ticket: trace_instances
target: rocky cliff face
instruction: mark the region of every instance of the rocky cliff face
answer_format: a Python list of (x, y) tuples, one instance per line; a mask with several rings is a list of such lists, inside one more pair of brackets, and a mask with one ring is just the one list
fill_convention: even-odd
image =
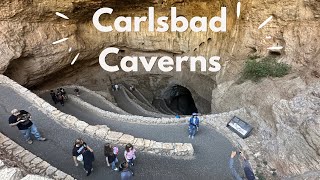
[[(0, 5), (0, 73), (7, 75), (21, 84), (30, 87), (41, 85), (45, 82), (52, 84), (59, 79), (83, 85), (101, 86), (109, 87), (110, 83), (120, 79), (135, 82), (148, 82), (147, 87), (155, 90), (166, 84), (179, 84), (188, 87), (195, 97), (196, 103), (203, 104), (212, 99), (212, 112), (218, 112), (227, 111), (244, 106), (250, 109), (255, 117), (251, 122), (259, 127), (256, 136), (260, 134), (264, 144), (261, 148), (268, 152), (266, 157), (270, 157), (271, 164), (284, 175), (301, 174), (310, 170), (319, 170), (319, 142), (319, 135), (315, 127), (319, 125), (319, 116), (306, 117), (308, 113), (303, 117), (289, 103), (298, 102), (294, 97), (298, 96), (302, 102), (307, 102), (302, 97), (317, 99), (309, 93), (299, 97), (298, 93), (305, 91), (311, 86), (309, 80), (319, 78), (320, 56), (320, 2), (316, 0), (286, 0), (282, 1), (270, 0), (242, 0), (241, 17), (236, 19), (236, 1), (232, 0), (217, 1), (201, 0), (136, 0), (132, 1), (98, 0), (1, 0)], [(91, 19), (96, 10), (103, 7), (110, 7), (114, 9), (113, 14), (103, 20), (105, 24), (112, 24), (115, 18), (119, 16), (141, 16), (146, 14), (151, 6), (155, 7), (156, 17), (164, 15), (169, 16), (170, 7), (177, 7), (178, 14), (190, 18), (194, 16), (201, 16), (212, 17), (220, 14), (220, 6), (227, 6), (227, 33), (215, 33), (211, 31), (204, 33), (197, 33), (189, 31), (182, 33), (175, 33), (169, 32), (163, 33), (149, 32), (146, 24), (142, 24), (140, 32), (122, 33), (115, 32), (107, 33), (99, 32), (93, 25)], [(179, 73), (173, 72), (165, 74), (156, 70), (149, 72), (140, 71), (136, 73), (107, 73), (98, 65), (98, 56), (103, 49), (110, 46), (119, 47), (121, 51), (118, 56), (112, 57), (111, 64), (118, 64), (121, 57), (128, 55), (142, 55), (148, 58), (154, 55), (161, 56), (205, 56), (207, 59), (212, 56), (221, 56), (222, 69), (219, 73), (203, 72), (191, 73), (186, 64), (183, 71)], [(293, 66), (296, 78), (286, 78), (275, 80), (267, 80), (257, 84), (247, 82), (241, 85), (233, 83), (238, 77), (246, 58), (251, 55), (267, 56), (271, 54), (278, 57), (279, 61), (285, 62)], [(264, 27), (258, 31), (258, 26), (272, 14), (273, 19)], [(276, 53), (270, 51), (266, 48), (277, 45), (285, 47), (280, 51)], [(52, 46), (52, 42), (66, 37), (70, 38), (66, 42)], [(60, 12), (68, 16), (71, 20), (65, 20), (53, 14)], [(81, 54), (73, 67), (70, 63), (77, 53)], [(308, 105), (313, 108), (318, 108), (320, 104)], [(314, 115), (316, 111), (305, 111)], [(305, 150), (309, 154), (304, 158)], [(71, 52), (67, 51), (72, 48)]]

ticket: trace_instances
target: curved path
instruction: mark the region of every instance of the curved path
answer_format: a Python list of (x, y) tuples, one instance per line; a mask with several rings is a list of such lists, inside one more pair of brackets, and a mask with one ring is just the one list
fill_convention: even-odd
[[(193, 144), (195, 151), (195, 160), (175, 160), (171, 159), (169, 163), (165, 163), (169, 158), (161, 158), (160, 162), (153, 160), (151, 168), (144, 169), (145, 164), (139, 163), (137, 172), (142, 169), (141, 173), (147, 173), (143, 171), (152, 171), (153, 169), (156, 175), (161, 168), (162, 173), (157, 174), (155, 179), (198, 179), (196, 178), (205, 179), (219, 179), (226, 180), (231, 179), (227, 163), (230, 155), (230, 153), (233, 148), (227, 139), (212, 129), (205, 126), (200, 127), (200, 131), (194, 140), (188, 139), (187, 129), (187, 125), (146, 125), (134, 123), (126, 123), (115, 120), (111, 120), (93, 113), (86, 109), (71, 101), (66, 103), (64, 107), (57, 105), (55, 107), (64, 112), (72, 115), (92, 125), (106, 125), (113, 130), (133, 135), (133, 136), (138, 137), (151, 139), (156, 141), (173, 142), (190, 142)], [(44, 99), (51, 103), (50, 95), (44, 95)], [(138, 159), (144, 160), (148, 155), (143, 155), (143, 157)]]
[[(78, 87), (80, 90), (80, 94), (82, 94), (78, 97), (80, 98), (91, 104), (96, 106), (103, 110), (112, 112), (120, 114), (130, 114), (126, 112), (114, 105), (110, 102), (109, 103), (109, 104), (103, 102), (108, 100), (97, 94), (98, 95), (93, 95), (89, 93), (92, 90), (81, 88), (83, 87)], [(69, 87), (65, 87), (67, 93), (73, 93), (73, 89), (75, 88)]]
[(113, 91), (113, 94), (116, 101), (119, 107), (127, 112), (131, 114), (136, 115), (147, 117), (170, 117), (170, 116), (163, 114), (158, 113), (149, 111), (145, 109), (131, 99), (130, 98), (126, 93), (126, 91), (123, 87), (118, 91)]

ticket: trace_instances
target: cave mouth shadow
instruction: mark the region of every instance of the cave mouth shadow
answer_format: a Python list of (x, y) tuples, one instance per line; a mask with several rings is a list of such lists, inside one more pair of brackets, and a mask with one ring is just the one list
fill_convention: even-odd
[(180, 85), (174, 85), (170, 87), (164, 92), (166, 102), (167, 104), (171, 110), (178, 114), (185, 115), (190, 115), (193, 113), (198, 113), (198, 110), (193, 99), (192, 94), (187, 88)]

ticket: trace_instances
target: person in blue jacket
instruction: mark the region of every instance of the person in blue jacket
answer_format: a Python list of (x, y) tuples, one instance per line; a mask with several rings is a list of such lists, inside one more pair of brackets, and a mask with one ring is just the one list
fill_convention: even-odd
[(193, 113), (192, 116), (189, 121), (189, 138), (192, 137), (192, 139), (193, 139), (195, 135), (199, 128), (199, 119), (197, 113)]

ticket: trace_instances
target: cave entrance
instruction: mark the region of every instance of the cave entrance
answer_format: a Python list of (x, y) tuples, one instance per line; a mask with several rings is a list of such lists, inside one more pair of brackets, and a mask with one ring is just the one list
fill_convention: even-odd
[(179, 114), (186, 115), (190, 115), (193, 113), (198, 113), (198, 110), (196, 106), (191, 92), (185, 87), (178, 85), (174, 85), (172, 86), (166, 90), (165, 95), (166, 93), (166, 100), (168, 104), (169, 107), (175, 112)]

